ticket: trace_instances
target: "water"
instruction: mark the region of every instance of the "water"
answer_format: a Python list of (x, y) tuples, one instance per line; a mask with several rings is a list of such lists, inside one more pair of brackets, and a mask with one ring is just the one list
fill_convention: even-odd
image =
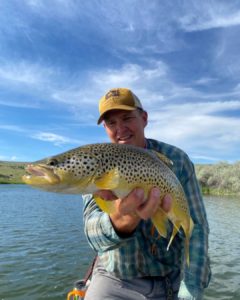
[(12, 185), (0, 185), (0, 299), (8, 300), (49, 299), (49, 300), (60, 299), (66, 299), (67, 292), (71, 290), (74, 282), (84, 276), (93, 255), (86, 241), (83, 230), (82, 217), (82, 201), (80, 196), (73, 196), (56, 194), (38, 191), (23, 185), (16, 186)]
[(214, 299), (227, 300), (233, 299), (238, 300), (240, 299), (240, 258), (239, 260), (240, 252), (240, 217), (239, 219), (240, 211), (240, 197), (205, 197), (205, 203), (208, 215), (208, 219), (210, 227), (210, 235), (209, 239), (210, 245), (210, 254), (212, 269), (212, 279), (204, 299), (210, 300)]
[[(0, 300), (57, 300), (66, 299), (67, 292), (71, 290), (74, 282), (83, 277), (93, 256), (93, 254), (86, 241), (83, 230), (82, 217), (82, 201), (80, 196), (73, 196), (56, 194), (38, 191), (23, 185), (0, 185)], [(240, 237), (239, 233), (240, 223), (240, 198), (207, 197), (205, 200), (211, 232), (210, 237), (210, 252), (213, 274), (211, 283), (205, 295), (205, 300), (216, 299), (223, 300), (240, 299)]]

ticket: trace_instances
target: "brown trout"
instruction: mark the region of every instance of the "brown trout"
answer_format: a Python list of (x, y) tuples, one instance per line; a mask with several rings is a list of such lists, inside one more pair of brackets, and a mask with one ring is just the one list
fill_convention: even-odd
[(182, 228), (185, 234), (185, 258), (189, 265), (189, 242), (193, 226), (193, 222), (191, 218), (187, 201), (182, 187), (176, 176), (169, 167), (170, 161), (163, 155), (151, 150), (147, 150), (129, 145), (116, 144), (112, 143), (102, 143), (83, 146), (29, 165), (26, 170), (29, 174), (23, 175), (23, 181), (28, 184), (41, 189), (52, 192), (71, 194), (81, 194), (92, 193), (96, 202), (103, 211), (109, 214), (114, 211), (114, 201), (106, 201), (93, 194), (99, 190), (110, 190), (119, 198), (123, 198), (129, 194), (134, 188), (139, 187), (143, 189), (146, 199), (151, 188), (155, 186), (159, 188), (161, 192), (161, 200), (166, 194), (170, 194), (173, 200), (170, 211), (166, 214), (160, 207), (151, 219), (153, 223), (161, 236), (167, 238), (167, 223), (170, 219), (173, 225), (173, 230), (168, 244), (168, 248), (178, 231)]

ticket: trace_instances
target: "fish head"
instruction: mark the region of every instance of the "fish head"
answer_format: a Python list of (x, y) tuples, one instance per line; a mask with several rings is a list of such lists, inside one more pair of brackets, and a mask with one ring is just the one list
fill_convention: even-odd
[(79, 148), (71, 150), (62, 154), (57, 155), (52, 157), (41, 160), (27, 166), (26, 170), (28, 174), (24, 175), (22, 178), (25, 183), (41, 189), (54, 192), (58, 192), (75, 194), (89, 192), (89, 188), (91, 187), (92, 180), (98, 168), (99, 162), (96, 156), (92, 153), (86, 149), (83, 149)]

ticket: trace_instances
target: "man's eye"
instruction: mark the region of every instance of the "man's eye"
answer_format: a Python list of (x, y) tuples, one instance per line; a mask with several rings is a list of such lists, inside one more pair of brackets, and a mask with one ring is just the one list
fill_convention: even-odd
[(128, 121), (134, 118), (132, 117), (128, 116), (130, 117), (126, 117), (125, 116), (124, 121)]
[(107, 126), (114, 126), (115, 124), (115, 122), (108, 121), (107, 123), (106, 121)]

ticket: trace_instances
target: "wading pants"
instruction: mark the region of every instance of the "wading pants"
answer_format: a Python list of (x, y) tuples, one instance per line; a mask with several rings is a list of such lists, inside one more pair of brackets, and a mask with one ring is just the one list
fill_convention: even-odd
[(122, 280), (108, 273), (102, 268), (98, 265), (94, 269), (92, 278), (85, 297), (85, 300), (176, 300), (178, 299), (177, 295), (178, 293), (180, 282), (180, 272), (174, 272), (166, 277), (150, 277), (138, 278), (130, 280)]

